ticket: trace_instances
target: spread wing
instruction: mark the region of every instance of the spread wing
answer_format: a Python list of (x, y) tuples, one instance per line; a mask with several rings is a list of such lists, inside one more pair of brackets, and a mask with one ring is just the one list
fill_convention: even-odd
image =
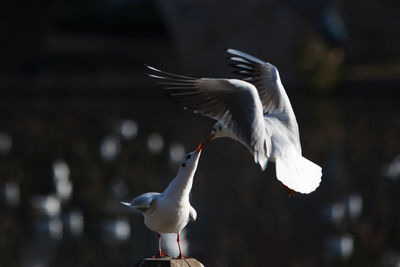
[(290, 103), (280, 79), (279, 72), (275, 66), (267, 62), (261, 60), (246, 53), (233, 49), (227, 49), (226, 52), (230, 55), (231, 65), (236, 69), (235, 73), (239, 74), (245, 77), (244, 80), (253, 84), (257, 88), (263, 108), (264, 113), (281, 113), (288, 104), (291, 108)]
[(261, 163), (263, 168), (266, 162), (268, 137), (265, 128), (264, 123), (262, 106), (256, 89), (251, 83), (236, 79), (222, 79), (200, 78), (200, 79), (167, 73), (152, 67), (148, 66), (151, 70), (155, 71), (158, 75), (150, 74), (151, 77), (163, 80), (159, 83), (164, 85), (169, 95), (175, 98), (176, 102), (183, 103), (186, 108), (219, 121), (230, 131), (233, 133), (238, 140), (248, 147), (255, 157), (255, 161)]

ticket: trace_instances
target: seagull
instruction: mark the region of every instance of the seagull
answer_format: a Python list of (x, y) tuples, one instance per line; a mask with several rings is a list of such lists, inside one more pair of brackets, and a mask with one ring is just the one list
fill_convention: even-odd
[(253, 156), (256, 163), (265, 171), (268, 161), (274, 162), (276, 166), (276, 176), (291, 197), (295, 191), (305, 194), (313, 192), (320, 184), (322, 173), (321, 167), (302, 156), (298, 125), (293, 109), (281, 81), (278, 70), (275, 66), (248, 54), (234, 49), (227, 49), (231, 63), (235, 69), (234, 73), (244, 76), (243, 79), (196, 78), (165, 72), (150, 66), (146, 66), (153, 72), (149, 76), (160, 80), (159, 84), (163, 84), (169, 95), (175, 98), (176, 102), (185, 104), (185, 108), (213, 119), (217, 120), (208, 136), (207, 143), (216, 138), (225, 137), (231, 138), (243, 144)]
[(161, 193), (153, 192), (145, 193), (137, 197), (130, 202), (121, 202), (122, 204), (140, 211), (144, 216), (144, 224), (151, 230), (158, 233), (158, 251), (154, 258), (167, 257), (169, 256), (161, 250), (161, 233), (177, 233), (177, 241), (180, 255), (176, 258), (185, 258), (182, 253), (180, 243), (180, 231), (187, 225), (189, 221), (195, 221), (197, 217), (197, 212), (191, 205), (189, 201), (189, 194), (192, 187), (194, 174), (195, 174), (203, 145), (201, 142), (196, 150), (185, 155), (181, 162), (178, 173), (165, 190)]

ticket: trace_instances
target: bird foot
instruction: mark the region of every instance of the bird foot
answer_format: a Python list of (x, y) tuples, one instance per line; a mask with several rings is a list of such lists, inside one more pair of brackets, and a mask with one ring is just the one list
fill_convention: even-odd
[(293, 189), (292, 189), (283, 184), (282, 185), (282, 186), (287, 192), (289, 196), (290, 197), (296, 196), (295, 195), (294, 191), (295, 192)]
[(182, 259), (189, 258), (181, 254), (178, 256), (173, 258), (176, 259)]
[(168, 257), (170, 256), (166, 253), (161, 251), (157, 251), (159, 252), (155, 255), (151, 257), (154, 258), (159, 258)]

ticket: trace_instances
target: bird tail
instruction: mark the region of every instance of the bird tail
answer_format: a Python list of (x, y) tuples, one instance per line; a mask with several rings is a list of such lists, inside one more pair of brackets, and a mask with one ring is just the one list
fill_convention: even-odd
[(131, 203), (126, 202), (122, 202), (120, 203), (126, 206), (131, 207), (132, 207), (131, 204)]
[(321, 181), (322, 171), (321, 167), (307, 159), (303, 157), (298, 153), (294, 151), (292, 151), (284, 156), (276, 159), (276, 171), (277, 179), (289, 188), (301, 193), (306, 194), (310, 193), (316, 189), (319, 185)]

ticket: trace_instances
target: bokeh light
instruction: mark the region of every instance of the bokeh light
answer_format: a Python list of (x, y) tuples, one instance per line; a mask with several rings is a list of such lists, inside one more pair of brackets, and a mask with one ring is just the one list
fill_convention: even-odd
[(113, 161), (118, 155), (121, 149), (121, 147), (120, 140), (115, 136), (107, 136), (102, 140), (100, 148), (100, 154), (103, 160), (106, 161)]
[(6, 155), (6, 154), (10, 153), (10, 152), (12, 148), (12, 137), (8, 134), (5, 132), (0, 132), (0, 154)]
[(7, 181), (3, 186), (2, 191), (6, 203), (11, 206), (15, 206), (19, 204), (20, 200), (20, 188), (18, 184), (14, 181)]
[(45, 196), (34, 196), (31, 201), (33, 207), (43, 215), (50, 217), (54, 217), (60, 215), (61, 211), (61, 203), (59, 199), (56, 196), (52, 195), (47, 195)]
[(184, 155), (185, 155), (185, 150), (182, 144), (178, 143), (172, 143), (169, 148), (169, 153), (170, 159), (174, 164), (178, 163), (182, 160)]
[(160, 154), (164, 147), (164, 140), (161, 134), (157, 133), (153, 133), (148, 136), (147, 143), (149, 151), (153, 154)]
[(82, 212), (78, 210), (73, 210), (66, 214), (65, 223), (66, 227), (71, 235), (77, 237), (82, 235), (84, 230), (84, 218)]
[(393, 161), (388, 164), (385, 164), (383, 168), (382, 167), (382, 172), (384, 176), (391, 180), (395, 180), (399, 178), (400, 176), (400, 155), (397, 155), (393, 160)]
[(138, 126), (136, 122), (132, 120), (124, 120), (120, 122), (117, 127), (117, 131), (121, 137), (125, 140), (132, 140), (137, 136), (138, 132)]
[(129, 239), (131, 232), (129, 221), (125, 219), (119, 218), (120, 219), (106, 220), (102, 223), (103, 235), (104, 240), (108, 242), (113, 242), (117, 241), (119, 242), (126, 241)]

